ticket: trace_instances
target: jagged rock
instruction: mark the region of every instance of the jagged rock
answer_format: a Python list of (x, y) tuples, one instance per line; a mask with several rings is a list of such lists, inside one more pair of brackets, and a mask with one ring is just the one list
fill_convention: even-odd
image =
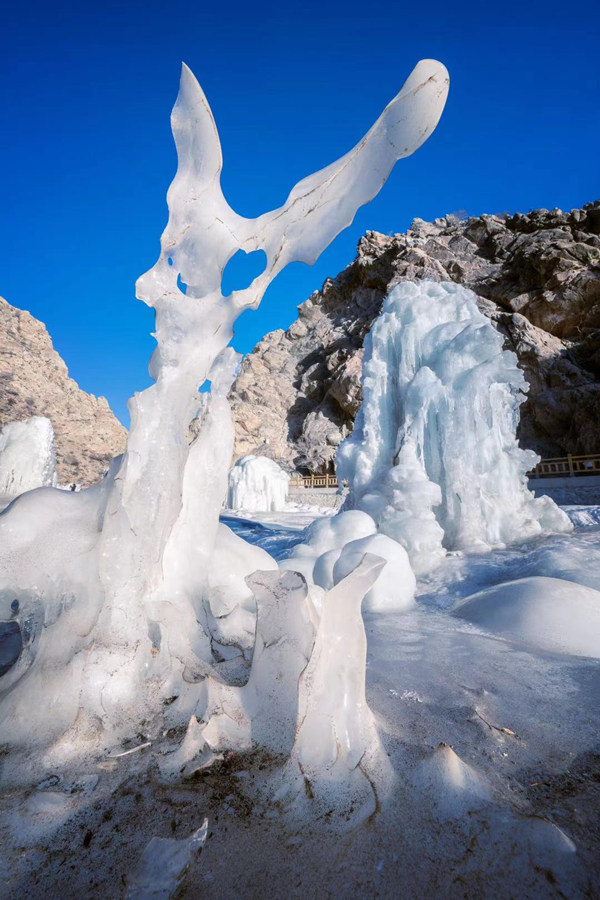
[(47, 416), (52, 422), (56, 436), (57, 466), (60, 483), (66, 484), (74, 482), (86, 485), (94, 482), (101, 476), (111, 458), (122, 452), (125, 448), (126, 430), (112, 413), (105, 398), (85, 393), (69, 375), (66, 365), (54, 348), (46, 327), (29, 313), (15, 308), (0, 297), (0, 426), (34, 416)]
[(236, 432), (235, 456), (263, 452), (286, 467), (318, 472), (332, 468), (336, 446), (351, 430), (361, 398), (360, 382), (363, 341), (389, 290), (400, 281), (425, 279), (454, 281), (470, 288), (479, 296), (482, 310), (506, 336), (506, 346), (515, 350), (531, 388), (521, 411), (520, 443), (546, 456), (600, 451), (600, 205), (600, 200), (568, 213), (555, 209), (508, 216), (485, 215), (462, 220), (454, 215), (438, 218), (432, 223), (416, 218), (407, 233), (388, 236), (369, 231), (359, 242), (356, 260), (299, 306), (299, 317), (288, 330), (269, 333), (245, 359), (231, 393)]

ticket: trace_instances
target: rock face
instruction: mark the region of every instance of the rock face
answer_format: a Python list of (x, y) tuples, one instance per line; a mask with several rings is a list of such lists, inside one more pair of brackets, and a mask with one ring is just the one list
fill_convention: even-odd
[(455, 281), (477, 293), (480, 307), (505, 337), (506, 347), (515, 350), (531, 389), (521, 410), (520, 444), (545, 456), (600, 452), (600, 200), (568, 213), (555, 209), (508, 216), (487, 215), (461, 220), (452, 214), (429, 223), (417, 218), (406, 233), (388, 236), (369, 231), (360, 241), (356, 260), (299, 307), (299, 318), (285, 331), (270, 332), (244, 360), (231, 394), (236, 433), (235, 457), (251, 453), (266, 455), (288, 467), (316, 473), (332, 469), (336, 448), (351, 429), (361, 398), (362, 342), (390, 289), (403, 280)]
[(0, 297), (0, 426), (34, 416), (47, 416), (52, 422), (56, 434), (57, 466), (60, 484), (76, 482), (86, 485), (98, 480), (111, 458), (124, 451), (127, 432), (111, 411), (105, 398), (86, 394), (69, 375), (66, 365), (54, 348), (45, 326), (27, 312), (17, 309)]

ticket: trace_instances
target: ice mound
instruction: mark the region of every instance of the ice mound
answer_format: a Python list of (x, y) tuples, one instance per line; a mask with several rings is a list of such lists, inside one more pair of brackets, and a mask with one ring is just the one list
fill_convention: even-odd
[(55, 440), (53, 426), (48, 418), (35, 416), (28, 419), (7, 424), (0, 432), (0, 494), (16, 496), (30, 490), (44, 486), (57, 485)]
[(420, 763), (413, 776), (412, 781), (421, 794), (429, 794), (429, 799), (444, 819), (463, 815), (468, 811), (478, 808), (485, 801), (489, 799), (490, 793), (489, 787), (484, 778), (458, 756), (451, 746), (445, 743), (440, 743), (437, 748)]
[(528, 577), (489, 588), (464, 599), (454, 610), (454, 614), (488, 630), (500, 633), (543, 650), (600, 658), (600, 591), (567, 581), (545, 577)]
[(336, 459), (338, 478), (347, 480), (351, 490), (345, 506), (369, 512), (380, 530), (405, 546), (417, 575), (436, 567), (447, 549), (486, 550), (547, 532), (567, 532), (573, 528), (567, 516), (547, 496), (536, 499), (527, 487), (526, 474), (539, 459), (533, 452), (520, 449), (515, 436), (519, 411), (527, 385), (513, 352), (503, 350), (503, 339), (477, 307), (477, 295), (457, 284), (424, 282), (402, 282), (390, 293), (366, 341), (363, 374), (363, 400), (352, 435), (340, 446)]
[(416, 580), (406, 551), (402, 545), (385, 535), (378, 533), (375, 523), (368, 514), (360, 510), (348, 510), (330, 518), (317, 520), (307, 529), (305, 542), (295, 548), (292, 556), (280, 563), (281, 568), (299, 572), (311, 583), (326, 591), (331, 589), (354, 569), (366, 553), (375, 555), (385, 561), (386, 565), (372, 588), (365, 594), (364, 611), (398, 611), (406, 609), (413, 605), (416, 586)]
[(248, 455), (238, 460), (229, 473), (227, 507), (232, 510), (243, 510), (251, 512), (264, 512), (283, 511), (286, 507), (289, 477), (275, 462), (265, 457), (259, 457)]

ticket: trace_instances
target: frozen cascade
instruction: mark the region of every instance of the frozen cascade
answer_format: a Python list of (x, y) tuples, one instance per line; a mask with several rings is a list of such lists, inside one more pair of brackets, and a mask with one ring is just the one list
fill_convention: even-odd
[(432, 569), (448, 550), (489, 550), (544, 533), (572, 531), (570, 520), (548, 497), (537, 498), (528, 490), (526, 474), (539, 459), (532, 451), (519, 449), (516, 437), (519, 409), (528, 386), (512, 352), (503, 350), (503, 339), (477, 307), (477, 295), (455, 283), (403, 282), (393, 289), (366, 340), (363, 376), (363, 400), (352, 435), (340, 446), (336, 460), (338, 477), (348, 481), (350, 488), (347, 506), (369, 513), (380, 530), (405, 546), (417, 575)]
[(231, 510), (245, 510), (250, 512), (269, 511), (280, 511), (285, 509), (288, 491), (289, 477), (275, 462), (265, 457), (257, 457), (253, 455), (248, 455), (238, 460), (229, 472), (227, 506)]
[(55, 441), (54, 432), (51, 421), (47, 417), (35, 416), (25, 420), (13, 422), (4, 426), (0, 432), (0, 494), (15, 496), (30, 490), (44, 486), (53, 486), (57, 485)]

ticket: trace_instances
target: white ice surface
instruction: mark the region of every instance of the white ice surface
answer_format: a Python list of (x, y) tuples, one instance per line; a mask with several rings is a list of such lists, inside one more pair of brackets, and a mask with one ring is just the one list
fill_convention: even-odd
[(496, 632), (541, 649), (568, 653), (574, 655), (600, 658), (600, 592), (573, 582), (540, 576), (534, 576), (491, 587), (464, 599), (454, 610), (455, 614), (489, 631)]
[[(316, 822), (310, 815), (313, 802), (306, 796), (302, 818), (286, 816), (273, 800), (269, 766), (264, 757), (240, 760), (241, 770), (156, 791), (138, 753), (117, 760), (115, 772), (91, 762), (100, 779), (89, 800), (83, 793), (65, 794), (61, 784), (37, 798), (14, 791), (4, 796), (3, 869), (21, 877), (25, 898), (37, 896), (31, 873), (31, 851), (45, 860), (44, 879), (50, 894), (89, 892), (90, 868), (69, 866), (88, 826), (95, 834), (85, 856), (98, 882), (97, 896), (119, 896), (121, 873), (128, 873), (152, 836), (169, 836), (174, 818), (181, 838), (197, 829), (208, 806), (217, 816), (200, 862), (192, 861), (182, 898), (193, 900), (200, 882), (205, 900), (219, 900), (251, 882), (257, 894), (266, 897), (274, 884), (288, 884), (290, 897), (340, 892), (348, 883), (362, 885), (367, 896), (453, 896), (458, 882), (460, 896), (583, 898), (600, 890), (598, 871), (597, 796), (600, 671), (597, 661), (540, 648), (449, 614), (454, 601), (493, 585), (523, 577), (549, 575), (584, 584), (600, 574), (600, 527), (587, 524), (570, 535), (549, 535), (488, 554), (449, 554), (436, 571), (418, 584), (420, 602), (407, 612), (367, 616), (367, 699), (396, 781), (369, 823), (339, 837), (326, 816)], [(146, 753), (151, 761), (166, 760), (181, 738), (157, 737)], [(587, 523), (598, 518), (598, 507), (576, 510)], [(102, 821), (95, 807), (110, 810), (111, 821)], [(134, 804), (132, 782), (145, 796)], [(110, 838), (110, 866), (104, 847)]]

